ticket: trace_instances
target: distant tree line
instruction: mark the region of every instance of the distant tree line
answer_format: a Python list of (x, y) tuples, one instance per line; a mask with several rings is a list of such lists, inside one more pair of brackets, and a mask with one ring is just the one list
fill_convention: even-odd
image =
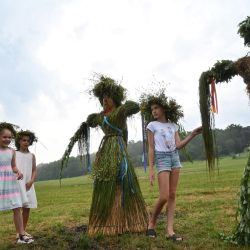
[[(241, 153), (245, 150), (250, 149), (250, 126), (244, 127), (240, 125), (233, 124), (224, 129), (216, 129), (216, 140), (218, 147), (218, 152), (219, 156), (223, 156), (234, 155)], [(38, 169), (38, 173), (37, 180), (43, 180), (58, 179), (60, 171), (59, 169), (60, 165), (60, 160), (44, 164), (39, 164)], [(68, 164), (68, 167), (64, 169), (62, 176), (63, 178), (74, 177), (87, 174), (86, 166), (83, 168), (84, 163), (77, 157), (70, 157)], [(204, 160), (205, 158), (203, 144), (201, 136), (197, 136), (187, 145), (186, 150), (190, 156), (194, 160)], [(143, 165), (142, 160), (143, 160), (142, 153), (142, 141), (129, 141), (128, 146), (128, 151), (132, 162), (134, 166), (138, 167)], [(182, 161), (188, 160), (184, 153), (180, 150), (180, 156)], [(93, 162), (95, 154), (91, 154), (91, 161)]]

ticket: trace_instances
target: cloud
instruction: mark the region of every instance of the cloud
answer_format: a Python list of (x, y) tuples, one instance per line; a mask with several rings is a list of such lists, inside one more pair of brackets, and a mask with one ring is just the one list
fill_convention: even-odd
[[(184, 126), (189, 130), (200, 124), (200, 117), (198, 103), (198, 80), (202, 71), (209, 69), (217, 60), (226, 59), (234, 60), (246, 54), (248, 49), (243, 47), (243, 41), (237, 34), (237, 24), (247, 16), (250, 5), (248, 0), (230, 1), (218, 1), (214, 0), (198, 1), (185, 0), (179, 1), (162, 0), (156, 1), (147, 0), (143, 1), (126, 0), (122, 1), (109, 0), (105, 1), (98, 0), (86, 1), (77, 0), (27, 1), (5, 1), (0, 2), (0, 80), (1, 84), (0, 101), (0, 112), (1, 120), (8, 120), (23, 127), (34, 130), (47, 149), (38, 143), (36, 147), (38, 162), (46, 162), (59, 159), (73, 133), (89, 113), (99, 111), (101, 107), (97, 101), (89, 98), (86, 92), (92, 84), (90, 80), (95, 72), (104, 73), (120, 81), (128, 90), (128, 98), (137, 100), (141, 90), (152, 87), (152, 82), (159, 81), (170, 83), (167, 87), (168, 94), (173, 97), (183, 106), (185, 115)], [(241, 78), (235, 78), (231, 83), (218, 85), (219, 107), (219, 114), (216, 118), (216, 125), (222, 128), (234, 122), (249, 126), (249, 112), (248, 99), (244, 91), (245, 86)], [(129, 138), (141, 139), (140, 116), (136, 115), (134, 119), (129, 120)], [(91, 150), (96, 151), (102, 135), (101, 131), (91, 130), (92, 141)]]
[(37, 44), (42, 40), (47, 31), (46, 30), (49, 24), (49, 14), (54, 15), (54, 11), (53, 4), (41, 4), (41, 2), (34, 3), (34, 1), (6, 1), (2, 1), (0, 11), (0, 71), (1, 87), (0, 98), (2, 103), (3, 109), (5, 109), (9, 120), (18, 120), (24, 115), (19, 111), (24, 111), (36, 98), (39, 93), (46, 83), (49, 84), (53, 76), (41, 67), (40, 63), (36, 62), (33, 54), (36, 49)]

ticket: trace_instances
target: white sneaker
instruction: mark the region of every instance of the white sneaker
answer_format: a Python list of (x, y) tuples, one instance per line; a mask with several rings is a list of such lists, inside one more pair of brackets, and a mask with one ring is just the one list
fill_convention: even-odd
[(20, 235), (17, 241), (17, 244), (29, 244), (33, 242), (34, 242), (34, 240), (30, 238), (29, 238), (25, 235)]

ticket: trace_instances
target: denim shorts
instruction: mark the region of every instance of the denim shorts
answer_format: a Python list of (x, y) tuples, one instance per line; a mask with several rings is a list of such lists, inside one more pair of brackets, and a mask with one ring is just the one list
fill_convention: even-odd
[(155, 163), (157, 168), (158, 174), (163, 171), (171, 171), (182, 167), (180, 161), (179, 154), (177, 150), (175, 150), (171, 152), (167, 152), (155, 151)]

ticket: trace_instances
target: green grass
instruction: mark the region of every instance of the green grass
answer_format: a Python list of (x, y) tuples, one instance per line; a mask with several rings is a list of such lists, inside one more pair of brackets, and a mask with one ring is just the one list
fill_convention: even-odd
[[(159, 218), (157, 229), (158, 237), (154, 239), (145, 238), (144, 234), (126, 234), (119, 236), (108, 237), (101, 235), (91, 238), (86, 234), (86, 226), (88, 222), (88, 217), (92, 193), (92, 181), (89, 176), (66, 179), (62, 181), (61, 189), (58, 181), (44, 181), (36, 183), (36, 191), (39, 204), (39, 208), (32, 211), (29, 223), (28, 231), (34, 235), (36, 241), (30, 246), (17, 246), (15, 243), (15, 234), (11, 211), (0, 213), (0, 249), (120, 249), (198, 249), (223, 249), (227, 250), (234, 249), (248, 249), (250, 248), (236, 246), (223, 241), (218, 237), (219, 233), (230, 234), (236, 224), (235, 215), (237, 207), (240, 179), (247, 161), (247, 156), (243, 155), (238, 159), (225, 158), (220, 160), (219, 173), (216, 170), (210, 177), (206, 168), (205, 162), (185, 163), (182, 169), (177, 192), (177, 203), (175, 225), (175, 231), (184, 237), (184, 242), (176, 244), (165, 240), (165, 223), (166, 219), (164, 210)], [(152, 190), (150, 189), (147, 174), (145, 174), (141, 168), (137, 172), (139, 176), (142, 191), (149, 210), (150, 211), (158, 195), (158, 188), (156, 182)]]

